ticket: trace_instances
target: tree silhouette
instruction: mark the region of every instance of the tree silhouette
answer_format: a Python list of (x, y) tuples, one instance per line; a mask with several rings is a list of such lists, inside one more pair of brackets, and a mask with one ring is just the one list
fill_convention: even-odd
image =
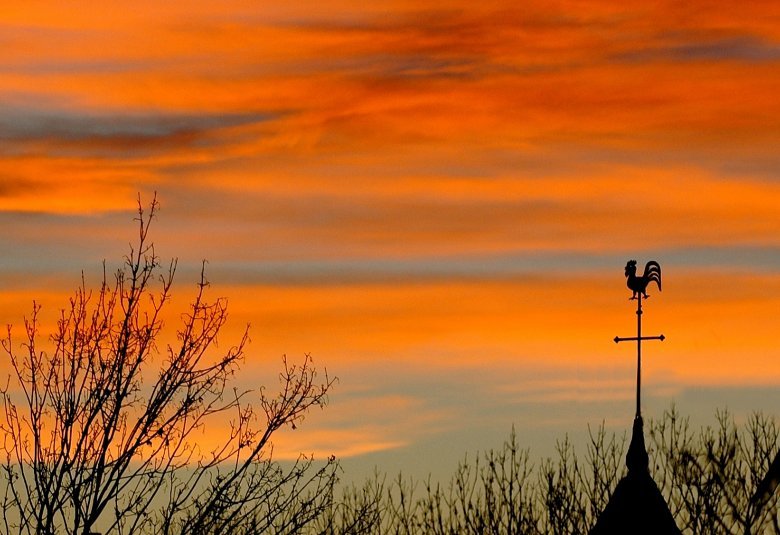
[[(520, 449), (514, 430), (501, 447), (481, 454), (464, 456), (447, 485), (415, 480), (400, 476), (389, 482), (382, 474), (376, 474), (362, 485), (342, 489), (343, 494), (315, 524), (320, 532), (332, 535), (386, 533), (412, 535), (496, 534), (569, 535), (586, 533), (592, 529), (625, 471), (626, 438), (607, 434), (602, 426), (591, 433), (583, 455), (578, 455), (568, 438), (558, 443), (557, 454), (534, 465), (527, 450)], [(692, 430), (688, 421), (673, 408), (656, 421), (649, 421), (648, 448), (651, 470), (680, 530), (687, 535), (716, 534), (721, 535), (780, 534), (780, 506), (775, 493), (763, 495), (760, 509), (751, 502), (772, 464), (780, 434), (774, 420), (757, 412), (740, 427), (726, 411), (717, 412), (717, 426)]]
[[(234, 345), (220, 351), (215, 342), (228, 317), (225, 299), (207, 300), (208, 283), (202, 270), (196, 293), (172, 342), (163, 345), (163, 312), (170, 299), (177, 261), (163, 267), (147, 234), (158, 207), (156, 197), (146, 214), (139, 197), (137, 219), (139, 234), (124, 262), (111, 279), (104, 266), (102, 285), (94, 292), (83, 281), (62, 312), (51, 337), (41, 343), (38, 304), (24, 323), (24, 340), (17, 344), (10, 326), (1, 346), (10, 361), (11, 377), (0, 391), (3, 413), (0, 417), (1, 451), (5, 453), (0, 468), (2, 520), (5, 533), (68, 534), (109, 533), (252, 533), (267, 531), (292, 534), (311, 522), (330, 504), (337, 466), (333, 457), (320, 464), (305, 455), (285, 466), (273, 461), (271, 438), (284, 426), (295, 427), (311, 407), (324, 406), (334, 380), (326, 375), (321, 381), (308, 355), (299, 365), (284, 360), (278, 394), (240, 390), (233, 386), (248, 344), (248, 329)], [(231, 424), (214, 448), (198, 446), (195, 435), (217, 419)]]

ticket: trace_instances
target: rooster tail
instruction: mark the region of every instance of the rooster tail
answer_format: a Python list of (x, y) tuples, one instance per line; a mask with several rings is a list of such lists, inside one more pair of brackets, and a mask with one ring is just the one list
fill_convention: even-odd
[(645, 267), (644, 273), (644, 277), (648, 282), (653, 281), (657, 284), (659, 291), (662, 291), (661, 284), (661, 269), (659, 264), (655, 261), (648, 261)]

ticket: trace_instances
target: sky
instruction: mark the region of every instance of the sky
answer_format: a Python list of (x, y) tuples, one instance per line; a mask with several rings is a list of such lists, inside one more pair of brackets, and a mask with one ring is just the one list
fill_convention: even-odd
[(555, 441), (567, 435), (582, 445), (591, 425), (625, 433), (634, 414), (634, 348), (611, 339), (634, 334), (636, 316), (622, 271), (627, 260), (657, 260), (662, 266), (663, 292), (652, 287), (643, 318), (645, 334), (665, 333), (666, 341), (646, 343), (643, 371), (643, 414), (656, 418), (674, 404), (697, 423), (712, 422), (717, 408), (728, 408), (740, 419), (754, 410), (776, 415), (780, 398), (780, 350), (776, 347), (780, 286), (780, 8), (778, 2), (400, 1), (50, 2), (30, 1), (0, 8), (0, 320), (20, 327), (35, 298), (53, 318), (84, 275), (99, 278), (102, 260), (116, 268), (137, 231), (133, 219), (138, 197), (148, 204), (156, 193), (161, 206), (151, 234), (161, 257), (179, 259), (175, 305), (193, 295), (204, 258), (213, 296), (228, 298), (232, 317), (223, 338), (230, 341), (250, 322), (252, 343), (239, 381), (250, 387), (273, 386), (284, 353), (293, 361), (310, 352), (316, 365), (339, 378), (325, 410), (313, 412), (297, 430), (279, 435), (274, 454), (287, 459), (300, 451), (342, 458), (347, 479), (379, 470), (446, 477), (465, 453), (499, 447), (513, 427), (533, 458), (552, 454)]

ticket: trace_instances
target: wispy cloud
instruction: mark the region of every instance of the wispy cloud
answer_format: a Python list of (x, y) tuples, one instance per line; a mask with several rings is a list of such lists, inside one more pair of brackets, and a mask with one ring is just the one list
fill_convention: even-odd
[(36, 140), (52, 142), (55, 154), (57, 145), (80, 144), (85, 153), (93, 146), (96, 150), (110, 142), (117, 150), (124, 146), (127, 157), (140, 156), (139, 149), (163, 151), (169, 150), (172, 144), (195, 145), (208, 143), (213, 132), (222, 129), (260, 123), (273, 119), (276, 115), (271, 113), (175, 114), (168, 113), (152, 114), (133, 113), (123, 115), (82, 111), (8, 108), (0, 109), (0, 139), (6, 142), (6, 147), (9, 142), (31, 142)]
[(643, 50), (637, 50), (617, 55), (618, 59), (640, 62), (657, 61), (691, 62), (706, 61), (710, 62), (729, 61), (758, 62), (773, 62), (780, 61), (780, 43), (770, 41), (760, 36), (747, 34), (743, 35), (720, 37), (662, 35), (657, 39), (657, 43)]

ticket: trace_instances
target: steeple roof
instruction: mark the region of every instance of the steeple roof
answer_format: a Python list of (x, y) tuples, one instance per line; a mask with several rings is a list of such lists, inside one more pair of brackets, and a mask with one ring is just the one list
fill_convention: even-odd
[(648, 456), (645, 446), (643, 432), (643, 422), (641, 416), (637, 416), (634, 421), (631, 441), (626, 458), (628, 473), (618, 484), (608, 503), (589, 535), (623, 535), (627, 534), (646, 535), (677, 535), (681, 534), (657, 485), (650, 475), (648, 467)]

